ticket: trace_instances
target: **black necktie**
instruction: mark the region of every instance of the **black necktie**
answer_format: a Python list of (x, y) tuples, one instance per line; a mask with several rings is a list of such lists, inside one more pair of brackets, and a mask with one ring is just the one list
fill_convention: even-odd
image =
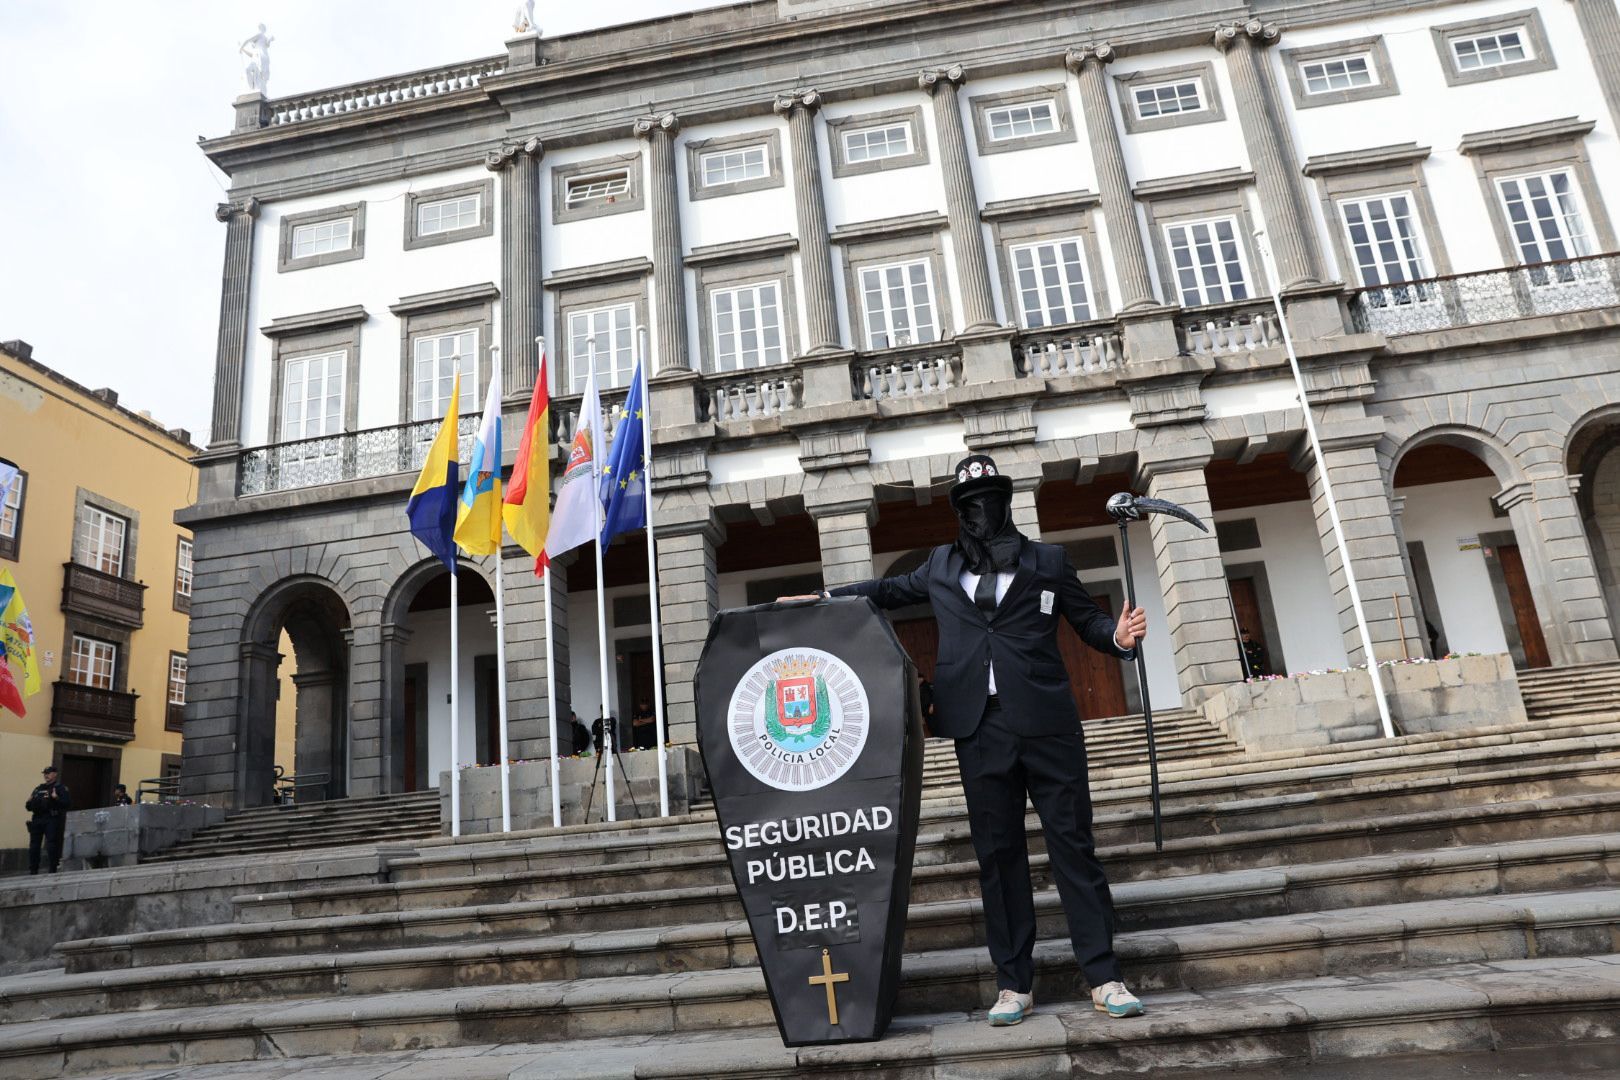
[(997, 580), (997, 574), (993, 571), (988, 571), (980, 576), (974, 592), (974, 602), (987, 617), (993, 614), (997, 606), (996, 592)]

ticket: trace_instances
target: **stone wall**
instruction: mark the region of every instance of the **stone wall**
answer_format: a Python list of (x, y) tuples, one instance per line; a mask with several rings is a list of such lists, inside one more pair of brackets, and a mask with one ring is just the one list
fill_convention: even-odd
[[(511, 830), (550, 828), (553, 824), (549, 759), (514, 764), (510, 770)], [(597, 757), (568, 757), (560, 760), (560, 789), (564, 825), (585, 823), (585, 806), (590, 805), (589, 821), (605, 820), (605, 778), (597, 773)], [(652, 752), (621, 753), (623, 772), (615, 772), (617, 819), (657, 817), (659, 809), (657, 758)], [(501, 832), (500, 771), (496, 766), (463, 769), (461, 776), (461, 833), (468, 835)], [(666, 747), (671, 815), (685, 814), (705, 789), (702, 761), (694, 746)], [(451, 834), (450, 779), (447, 771), (439, 779), (442, 834)], [(624, 789), (628, 778), (630, 791)]]
[(147, 803), (70, 812), (67, 818), (62, 869), (67, 870), (129, 866), (137, 864), (143, 855), (158, 852), (187, 839), (200, 828), (224, 819), (225, 811), (221, 808), (198, 804)]

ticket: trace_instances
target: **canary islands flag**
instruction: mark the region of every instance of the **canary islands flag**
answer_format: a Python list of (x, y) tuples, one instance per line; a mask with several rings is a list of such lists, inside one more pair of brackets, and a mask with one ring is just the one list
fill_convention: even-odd
[(489, 555), (497, 552), (501, 544), (502, 515), (501, 510), (501, 383), (498, 372), (490, 383), (481, 423), (472, 448), (467, 474), (461, 493), (454, 538), (461, 548), (473, 555)]
[(0, 593), (9, 593), (0, 608), (0, 664), (19, 663), (23, 672), (22, 693), (30, 697), (41, 689), (41, 680), (34, 640), (34, 631), (21, 593), (9, 570), (0, 570)]
[(457, 517), (459, 460), (458, 432), (459, 372), (455, 376), (446, 414), (429, 452), (406, 508), (412, 534), (454, 573), (456, 557), (454, 535)]
[(519, 443), (510, 482), (505, 489), (505, 504), (502, 512), (506, 530), (522, 548), (537, 559), (536, 573), (543, 571), (543, 552), (550, 519), (550, 455), (549, 396), (545, 352), (542, 343), (539, 358), (539, 369), (527, 417)]

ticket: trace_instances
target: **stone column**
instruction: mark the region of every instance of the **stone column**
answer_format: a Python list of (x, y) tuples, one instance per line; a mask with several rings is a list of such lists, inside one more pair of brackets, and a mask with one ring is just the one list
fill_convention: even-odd
[(1552, 665), (1595, 663), (1617, 659), (1617, 646), (1596, 564), (1585, 534), (1569, 475), (1549, 474), (1508, 486), (1494, 497), (1497, 505), (1508, 512), (1525, 565)]
[(325, 790), (310, 786), (296, 792), (299, 802), (330, 798), (334, 790), (333, 783), (344, 763), (333, 758), (333, 727), (341, 722), (334, 702), (337, 680), (332, 670), (294, 673), (292, 679), (295, 690), (295, 725), (294, 776), (309, 777), (318, 772), (329, 777)]
[(667, 738), (675, 744), (695, 743), (695, 699), (693, 679), (710, 625), (718, 610), (717, 549), (724, 541), (725, 529), (712, 507), (690, 503), (682, 507), (659, 507), (656, 535), (662, 641), (661, 645), (665, 679)]
[(947, 211), (956, 267), (963, 299), (965, 330), (971, 331), (995, 328), (997, 323), (978, 200), (961, 112), (958, 89), (967, 76), (962, 65), (953, 65), (947, 68), (925, 71), (919, 75), (919, 84), (932, 98), (947, 200)]
[(824, 587), (831, 588), (867, 580), (873, 577), (873, 556), (870, 530), (876, 519), (875, 493), (870, 486), (852, 485), (839, 491), (840, 499), (813, 503), (807, 499), (806, 508), (816, 523), (822, 556)]
[(501, 244), (502, 261), (501, 342), (503, 395), (511, 400), (528, 400), (539, 368), (535, 340), (542, 332), (540, 181), (543, 144), (539, 138), (530, 138), (520, 143), (509, 143), (486, 155), (486, 168), (499, 176), (502, 217)]
[(675, 145), (679, 130), (679, 119), (673, 112), (637, 119), (633, 126), (634, 134), (647, 141), (650, 161), (649, 204), (651, 214), (654, 305), (657, 321), (657, 373), (691, 370), (687, 330), (681, 215)]
[(216, 354), (214, 401), (209, 444), (210, 448), (237, 447), (241, 440), (242, 377), (249, 333), (248, 314), (255, 221), (259, 211), (257, 199), (248, 199), (217, 204), (215, 217), (227, 226)]
[(331, 770), (327, 798), (381, 794), (385, 792), (382, 724), (383, 674), (380, 623), (361, 622), (338, 632), (345, 644), (341, 654), (343, 664), (331, 695), (334, 709)]
[[(1419, 623), (1395, 513), (1375, 448), (1383, 432), (1383, 423), (1371, 419), (1353, 425), (1353, 430), (1334, 431), (1337, 425), (1325, 425), (1320, 432), (1324, 461), (1319, 464), (1303, 441), (1295, 463), (1307, 475), (1321, 548), (1328, 573), (1345, 650), (1352, 666), (1367, 662), (1335, 534), (1327, 508), (1324, 479), (1331, 482), (1375, 652), (1381, 662), (1426, 654), (1427, 649)], [(1397, 597), (1402, 617), (1397, 619)]]
[[(543, 580), (533, 573), (534, 559), (514, 545), (502, 549), (505, 566), (506, 644), (508, 699), (508, 736), (513, 758), (532, 759), (549, 755), (549, 719), (547, 713), (546, 625)], [(567, 749), (567, 720), (571, 705), (568, 603), (570, 565), (576, 560), (573, 552), (552, 563), (551, 570), (553, 604), (551, 630), (557, 686), (559, 745)]]
[(815, 89), (777, 96), (774, 110), (787, 118), (794, 175), (794, 188), (801, 270), (801, 286), (806, 302), (807, 323), (804, 338), (809, 353), (843, 349), (837, 314), (836, 295), (815, 116), (822, 101)]
[(1620, 16), (1616, 9), (1615, 0), (1571, 0), (1613, 120), (1620, 125)]
[(1261, 49), (1278, 42), (1280, 31), (1275, 25), (1252, 20), (1218, 27), (1213, 44), (1225, 53), (1238, 115), (1256, 180), (1257, 190), (1266, 225), (1266, 234), (1275, 256), (1282, 289), (1323, 282), (1315, 230), (1292, 143), (1278, 103), (1276, 88)]
[(415, 717), (406, 715), (404, 697), (405, 653), (412, 631), (402, 624), (385, 622), (380, 629), (380, 746), (382, 790), (389, 793), (404, 791), (412, 778), (405, 775), (404, 747), (407, 737), (407, 727), (415, 724)]
[[(1231, 615), (1230, 594), (1215, 532), (1201, 532), (1186, 523), (1163, 515), (1150, 515), (1148, 525), (1166, 610), (1166, 625), (1185, 707), (1196, 707), (1224, 685), (1244, 679)], [(1149, 496), (1178, 503), (1208, 523), (1212, 514), (1204, 472), (1212, 453), (1206, 438), (1143, 451), (1138, 467)], [(1139, 582), (1139, 601), (1145, 585)]]
[(1108, 243), (1119, 279), (1121, 311), (1157, 306), (1148, 260), (1110, 97), (1105, 67), (1117, 56), (1112, 46), (1105, 42), (1068, 50), (1065, 64), (1077, 75), (1089, 144), (1098, 176), (1099, 192), (1108, 234)]

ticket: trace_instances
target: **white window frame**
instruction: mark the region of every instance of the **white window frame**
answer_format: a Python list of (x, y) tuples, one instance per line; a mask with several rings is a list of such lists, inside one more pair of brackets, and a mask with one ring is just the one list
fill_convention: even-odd
[(565, 204), (568, 209), (576, 209), (599, 204), (610, 204), (629, 194), (631, 189), (631, 176), (628, 168), (620, 168), (567, 178), (564, 184)]
[(569, 371), (569, 393), (584, 393), (592, 342), (597, 344), (596, 357), (598, 391), (628, 386), (634, 371), (634, 343), (636, 326), (636, 305), (632, 302), (624, 302), (568, 311)]
[[(345, 431), (345, 409), (349, 389), (346, 385), (348, 350), (340, 350), (283, 358), (282, 363), (282, 379), (278, 442), (285, 443), (334, 435)], [(311, 365), (321, 363), (320, 387), (315, 398), (322, 405), (319, 419), (313, 422), (309, 412)], [(290, 410), (296, 404), (298, 415), (296, 422), (290, 418)], [(336, 389), (335, 402), (333, 398), (334, 376)]]
[[(1503, 25), (1477, 34), (1450, 38), (1447, 42), (1453, 66), (1458, 73), (1465, 74), (1514, 66), (1518, 64), (1534, 62), (1537, 58), (1532, 34), (1527, 24)], [(1515, 59), (1507, 59), (1500, 39), (1506, 35), (1513, 35), (1518, 39), (1517, 44), (1522, 55)], [(1478, 44), (1488, 40), (1502, 58), (1492, 63), (1483, 62), (1483, 53)], [(1470, 65), (1465, 64), (1460, 46), (1473, 46), (1473, 54), (1480, 61)]]
[[(1543, 262), (1553, 262), (1589, 255), (1594, 252), (1591, 219), (1579, 180), (1574, 169), (1567, 167), (1555, 167), (1515, 173), (1494, 178), (1494, 185), (1514, 252), (1521, 265)], [(1567, 181), (1569, 206), (1563, 206), (1564, 199), (1555, 193), (1550, 196), (1559, 207), (1557, 220), (1561, 233), (1557, 236), (1549, 236), (1545, 227), (1546, 218), (1535, 215), (1532, 201), (1535, 197), (1524, 191), (1527, 182), (1540, 180), (1550, 190), (1553, 181), (1560, 176)], [(1531, 227), (1533, 243), (1541, 257), (1532, 260), (1525, 257), (1526, 241), (1521, 237), (1514, 219), (1508, 193), (1508, 185), (1517, 185), (1532, 213), (1526, 223)], [(1552, 243), (1561, 243), (1570, 250), (1561, 256), (1552, 254), (1547, 250)], [(1579, 230), (1569, 230), (1569, 217), (1573, 213)]]
[[(416, 232), (419, 237), (434, 236), (478, 227), (482, 220), (482, 205), (483, 193), (479, 190), (416, 204)], [(453, 205), (457, 207), (453, 222), (448, 225), (442, 209)], [(430, 227), (426, 221), (429, 211), (439, 211), (437, 224)]]
[[(1301, 61), (1298, 65), (1301, 86), (1306, 95), (1315, 96), (1376, 87), (1381, 83), (1376, 59), (1370, 51), (1359, 51)], [(1348, 79), (1350, 75), (1349, 64), (1359, 60), (1367, 81), (1335, 83), (1336, 74), (1328, 69), (1333, 65), (1341, 65), (1339, 76)], [(1324, 80), (1324, 85), (1317, 87), (1313, 86), (1312, 68), (1321, 69), (1316, 77)]]
[[(1209, 95), (1202, 76), (1194, 75), (1159, 82), (1131, 85), (1130, 92), (1132, 108), (1138, 121), (1152, 121), (1207, 112), (1210, 107)], [(1162, 109), (1163, 100), (1156, 94), (1159, 90), (1179, 87), (1190, 85), (1195, 89), (1197, 107), (1187, 108), (1179, 106), (1182, 98), (1179, 92), (1172, 100), (1177, 101), (1177, 108), (1167, 112)], [(1158, 110), (1150, 114), (1143, 112), (1143, 94), (1152, 95)]]
[[(1163, 232), (1171, 280), (1169, 284), (1180, 304), (1185, 307), (1244, 302), (1254, 297), (1240, 225), (1235, 215), (1228, 214), (1164, 224)], [(1196, 240), (1194, 232), (1202, 226), (1209, 234), (1208, 243), (1212, 245), (1232, 244), (1235, 258), (1226, 258), (1216, 249), (1216, 261), (1210, 266), (1194, 261), (1196, 303), (1188, 302), (1186, 288), (1181, 279), (1182, 268), (1177, 261), (1178, 244), (1175, 233), (1182, 230), (1186, 238), (1185, 249), (1195, 255), (1202, 242)], [(1218, 235), (1219, 227), (1224, 224), (1230, 228), (1230, 241), (1223, 239)], [(1238, 275), (1232, 276), (1232, 265), (1235, 261)], [(1211, 296), (1218, 289), (1224, 296)], [(1241, 289), (1243, 296), (1233, 295)], [(1211, 271), (1215, 280), (1210, 281)]]
[(186, 702), (186, 689), (188, 670), (188, 658), (186, 654), (171, 651), (167, 683), (167, 704), (174, 706), (184, 706)]
[(115, 690), (117, 672), (118, 646), (114, 643), (80, 634), (73, 634), (69, 659), (68, 680), (76, 685), (106, 690)]
[[(703, 152), (699, 156), (700, 185), (707, 188), (770, 178), (771, 173), (770, 155), (766, 143), (761, 142)], [(713, 171), (716, 162), (719, 166), (719, 172)], [(742, 170), (734, 174), (733, 166)]]
[[(1084, 240), (1078, 235), (1008, 245), (1007, 250), (1014, 291), (1017, 295), (1021, 324), (1027, 330), (1088, 321), (1094, 317), (1094, 306)], [(1062, 299), (1058, 306), (1049, 303), (1052, 289), (1060, 290)], [(1029, 296), (1033, 291), (1040, 306), (1038, 313), (1030, 311)], [(1042, 249), (1050, 249), (1053, 257), (1050, 265), (1041, 260)], [(1032, 264), (1028, 267), (1021, 265), (1021, 256), (1028, 253)], [(1072, 245), (1074, 258), (1066, 259), (1063, 249)], [(1079, 279), (1072, 278), (1071, 269), (1077, 264)], [(1028, 272), (1036, 279), (1027, 284), (1023, 276)], [(1081, 296), (1076, 304), (1074, 293), (1077, 287)], [(1063, 318), (1054, 318), (1054, 312), (1060, 312)], [(1057, 280), (1048, 280), (1054, 274)]]
[[(844, 162), (853, 165), (862, 165), (889, 159), (908, 156), (915, 153), (916, 145), (911, 120), (905, 119), (844, 130), (841, 134)], [(878, 133), (884, 133), (883, 153), (873, 155), (870, 137)], [(903, 145), (897, 149), (887, 134), (896, 130), (902, 131)], [(858, 137), (862, 140), (860, 156), (855, 154), (855, 141)]]
[[(458, 410), (460, 415), (469, 415), (478, 409), (478, 383), (479, 329), (475, 327), (461, 327), (417, 335), (412, 342), (411, 385), (412, 423), (424, 423), (442, 419), (447, 411), (455, 374), (459, 371), (462, 377)], [(425, 381), (431, 385), (431, 397), (423, 399), (424, 365), (432, 365), (432, 372)], [(457, 345), (450, 353), (443, 353), (439, 346), (453, 340)]]
[[(924, 257), (860, 266), (856, 275), (860, 291), (865, 338), (868, 350), (878, 350), (900, 345), (938, 342), (940, 333), (940, 312), (931, 259)], [(870, 301), (875, 291), (882, 300), (882, 307), (874, 311)], [(904, 301), (898, 306), (891, 303), (896, 289), (901, 291)], [(919, 312), (925, 305), (929, 314), (926, 321), (919, 318)], [(888, 279), (894, 272), (903, 275), (899, 283)], [(905, 327), (897, 326), (896, 315), (903, 315)], [(920, 288), (925, 295), (921, 303), (916, 296)]]
[[(712, 352), (711, 370), (715, 373), (735, 372), (783, 363), (787, 358), (781, 282), (775, 279), (711, 290), (710, 297)], [(774, 311), (774, 323), (766, 323), (766, 311)], [(753, 316), (753, 327), (744, 327), (745, 316)], [(774, 345), (767, 342), (772, 331), (776, 339)], [(721, 310), (723, 302), (729, 303), (730, 311)], [(764, 301), (768, 294), (771, 300), (768, 306)]]
[[(302, 223), (293, 227), (290, 244), (291, 249), (290, 256), (292, 260), (302, 260), (350, 251), (354, 245), (355, 220), (352, 216), (344, 215), (319, 221)], [(338, 226), (342, 226), (341, 241), (339, 243)]]
[[(1061, 122), (1058, 104), (1051, 96), (989, 107), (984, 112), (984, 126), (992, 142), (1003, 142), (1055, 133), (1061, 130)], [(1038, 110), (1044, 109), (1045, 127), (1037, 126)], [(1005, 129), (1005, 133), (998, 134), (998, 126)], [(1019, 124), (1025, 125), (1025, 129), (1020, 131)]]
[(0, 538), (15, 541), (24, 498), (24, 488), (27, 478), (26, 474), (19, 471), (5, 493), (3, 504), (0, 504)]
[[(122, 578), (127, 555), (129, 522), (127, 518), (86, 502), (83, 507), (80, 524), (82, 564), (98, 571)], [(107, 550), (108, 541), (115, 542), (115, 555)]]
[[(1404, 285), (1433, 276), (1433, 267), (1415, 193), (1409, 189), (1344, 196), (1336, 202), (1350, 266), (1361, 288), (1383, 288)], [(1365, 239), (1358, 242), (1350, 216), (1351, 207), (1361, 216)], [(1389, 269), (1393, 263), (1404, 276), (1397, 278), (1391, 276)], [(1379, 224), (1388, 225), (1387, 236), (1376, 235)], [(1384, 217), (1380, 219), (1367, 212), (1376, 207), (1383, 211)], [(1373, 261), (1364, 264), (1360, 249), (1365, 249)], [(1405, 202), (1404, 213), (1395, 206), (1397, 199)], [(1399, 235), (1402, 220), (1406, 227), (1406, 235)], [(1394, 258), (1390, 257), (1392, 247), (1396, 248)]]
[(182, 537), (177, 543), (175, 590), (176, 595), (188, 598), (192, 596), (194, 584), (194, 554), (193, 541)]

